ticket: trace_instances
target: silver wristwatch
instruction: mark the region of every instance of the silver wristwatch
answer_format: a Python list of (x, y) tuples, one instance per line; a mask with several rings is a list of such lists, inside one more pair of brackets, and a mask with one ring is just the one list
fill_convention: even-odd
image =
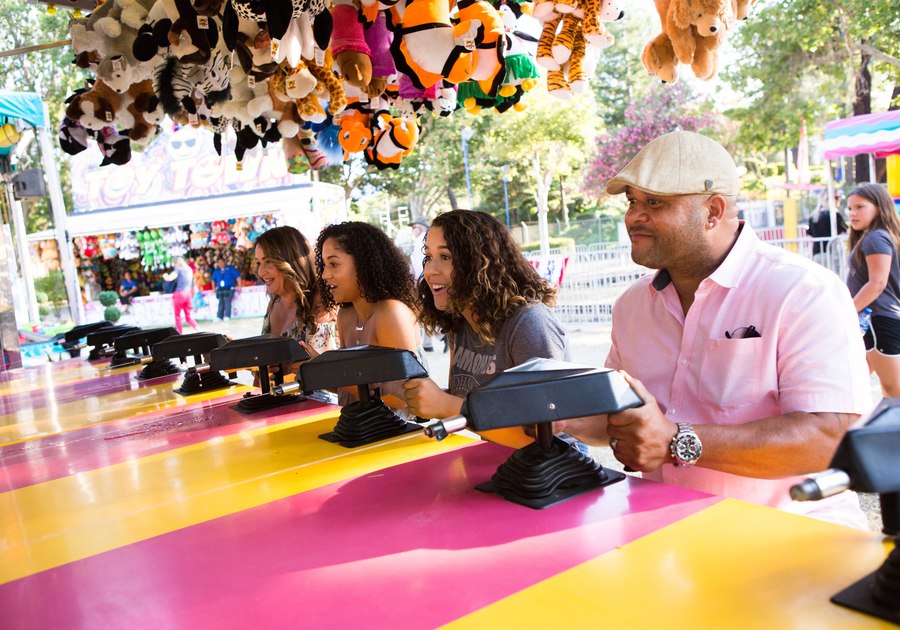
[(696, 464), (702, 453), (702, 443), (690, 424), (686, 423), (678, 423), (678, 431), (672, 440), (670, 445), (670, 449), (674, 462), (675, 466), (692, 466)]

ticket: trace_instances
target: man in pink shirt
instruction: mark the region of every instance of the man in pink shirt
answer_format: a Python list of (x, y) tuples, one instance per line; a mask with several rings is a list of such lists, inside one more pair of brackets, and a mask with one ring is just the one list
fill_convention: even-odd
[(855, 308), (844, 283), (835, 274), (797, 255), (761, 242), (748, 224), (739, 220), (736, 205), (739, 183), (734, 161), (721, 145), (698, 134), (678, 131), (655, 138), (606, 186), (610, 194), (626, 193), (629, 207), (625, 218), (635, 263), (660, 271), (636, 282), (618, 300), (613, 311), (612, 346), (605, 365), (621, 370), (646, 405), (601, 419), (572, 421), (559, 428), (588, 443), (609, 443), (619, 461), (643, 473), (643, 477), (866, 528), (866, 520), (854, 493), (846, 492), (821, 502), (792, 502), (787, 489), (807, 474), (826, 469), (845, 431), (872, 406), (869, 379)]

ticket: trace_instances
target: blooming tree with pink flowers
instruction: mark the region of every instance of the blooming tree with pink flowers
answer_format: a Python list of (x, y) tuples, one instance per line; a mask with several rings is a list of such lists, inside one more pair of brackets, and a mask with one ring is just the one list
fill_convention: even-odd
[(608, 130), (597, 138), (595, 155), (585, 167), (584, 193), (599, 199), (605, 194), (606, 183), (646, 144), (655, 137), (677, 129), (699, 132), (713, 127), (719, 119), (709, 108), (701, 108), (688, 89), (679, 83), (674, 85), (657, 84), (652, 87), (644, 99), (631, 101), (624, 113), (625, 124), (617, 128)]

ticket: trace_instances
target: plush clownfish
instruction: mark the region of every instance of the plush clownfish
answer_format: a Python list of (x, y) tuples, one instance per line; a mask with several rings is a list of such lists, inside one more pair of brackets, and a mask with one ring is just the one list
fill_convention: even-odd
[(417, 88), (425, 89), (442, 80), (452, 84), (457, 84), (469, 79), (475, 69), (473, 52), (476, 47), (482, 25), (479, 20), (464, 20), (455, 26), (450, 23), (448, 0), (401, 0), (390, 9), (389, 24), (395, 35), (391, 48), (395, 63), (399, 71), (410, 76)]
[(386, 111), (380, 111), (373, 116), (378, 123), (378, 128), (375, 132), (372, 143), (367, 148), (365, 154), (367, 162), (382, 170), (388, 168), (397, 169), (402, 159), (412, 151), (418, 141), (419, 131), (416, 121), (403, 118), (396, 118)]
[(368, 106), (355, 98), (351, 98), (346, 108), (339, 116), (335, 116), (334, 122), (340, 126), (338, 137), (339, 144), (347, 155), (365, 150), (372, 140), (371, 121), (371, 112)]

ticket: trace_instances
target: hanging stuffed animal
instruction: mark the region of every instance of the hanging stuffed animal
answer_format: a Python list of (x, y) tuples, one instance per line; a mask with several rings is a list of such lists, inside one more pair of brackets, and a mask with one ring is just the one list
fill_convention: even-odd
[(331, 13), (334, 20), (334, 26), (330, 45), (335, 64), (344, 80), (350, 85), (364, 91), (368, 86), (372, 78), (372, 54), (364, 35), (363, 26), (360, 22), (357, 8), (352, 0), (335, 0)]
[(642, 51), (641, 60), (648, 73), (657, 77), (664, 83), (674, 83), (678, 81), (677, 69), (678, 61), (668, 35), (661, 33), (647, 43)]
[(489, 96), (495, 96), (505, 76), (506, 67), (505, 58), (505, 49), (506, 45), (505, 30), (502, 16), (494, 7), (485, 0), (458, 0), (457, 6), (460, 21), (480, 22), (482, 26), (474, 54), (474, 69), (468, 80), (478, 82), (480, 89)]
[(375, 123), (372, 143), (365, 149), (365, 156), (368, 163), (373, 165), (380, 170), (388, 168), (397, 169), (402, 159), (412, 151), (418, 141), (419, 131), (417, 123), (409, 119), (393, 117), (389, 112), (383, 110), (373, 115)]
[(131, 147), (129, 137), (121, 134), (115, 127), (107, 127), (99, 131), (98, 138), (98, 143), (103, 157), (100, 166), (105, 166), (110, 164), (123, 165), (129, 162), (131, 158)]
[(397, 76), (397, 69), (391, 51), (391, 47), (393, 39), (393, 33), (387, 28), (387, 19), (385, 11), (379, 11), (377, 17), (364, 31), (365, 40), (371, 52), (372, 64), (372, 77), (364, 92), (372, 99), (379, 97), (384, 93), (392, 77)]
[(127, 134), (134, 142), (144, 145), (148, 144), (159, 132), (159, 125), (163, 117), (163, 113), (160, 102), (153, 89), (153, 82), (149, 79), (131, 86), (124, 96), (123, 102), (127, 116), (127, 122), (121, 121), (123, 128), (122, 133)]
[(537, 84), (539, 76), (532, 47), (538, 40), (540, 33), (540, 24), (532, 17), (522, 12), (516, 3), (509, 4), (503, 3), (499, 10), (503, 19), (507, 43), (505, 56), (506, 64), (506, 73), (498, 95), (508, 98), (514, 95), (517, 87), (521, 86), (523, 92), (530, 90)]
[(60, 146), (64, 152), (70, 155), (75, 155), (87, 149), (88, 143), (88, 138), (92, 136), (94, 132), (84, 127), (78, 122), (69, 118), (64, 116), (60, 126), (58, 134)]
[(109, 126), (115, 121), (117, 113), (122, 103), (121, 95), (98, 79), (89, 90), (77, 94), (69, 100), (65, 113), (66, 117), (76, 122), (86, 129), (97, 131)]
[(392, 48), (395, 64), (399, 71), (408, 75), (417, 87), (425, 89), (442, 80), (452, 84), (457, 84), (469, 79), (474, 71), (474, 54), (482, 24), (477, 20), (465, 20), (455, 25), (451, 24), (448, 0), (399, 0), (390, 10), (389, 25), (395, 32)]
[(697, 78), (708, 79), (715, 75), (717, 68), (717, 49), (724, 40), (724, 36), (731, 13), (731, 0), (656, 0), (655, 5), (661, 21), (662, 30), (669, 38), (676, 56), (679, 62), (691, 66)]

